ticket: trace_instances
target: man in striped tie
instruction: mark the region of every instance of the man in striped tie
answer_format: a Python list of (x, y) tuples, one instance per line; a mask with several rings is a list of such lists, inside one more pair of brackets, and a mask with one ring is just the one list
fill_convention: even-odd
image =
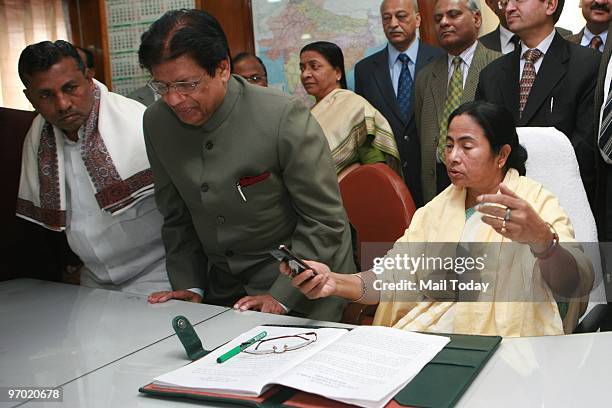
[(545, 127), (554, 127), (565, 134), (573, 145), (580, 168), (581, 177), (592, 207), (595, 199), (595, 176), (596, 150), (594, 130), (594, 91), (601, 54), (594, 50), (571, 43), (555, 32), (554, 26), (562, 11), (564, 0), (499, 0), (499, 7), (504, 8), (509, 28), (521, 38), (521, 47), (493, 62), (481, 72), (476, 98), (506, 106), (513, 114), (518, 126)]
[(600, 241), (612, 241), (612, 207), (610, 204), (612, 197), (612, 92), (610, 92), (612, 85), (612, 65), (611, 61), (612, 51), (612, 41), (607, 41), (605, 47), (599, 72), (595, 96), (595, 111), (599, 120), (596, 127), (598, 162), (598, 182), (596, 206), (596, 215)]

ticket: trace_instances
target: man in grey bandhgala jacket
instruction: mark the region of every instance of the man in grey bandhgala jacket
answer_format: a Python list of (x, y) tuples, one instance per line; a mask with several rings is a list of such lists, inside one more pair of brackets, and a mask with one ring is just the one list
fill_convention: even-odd
[(354, 271), (350, 234), (328, 145), (320, 127), (301, 102), (277, 91), (249, 84), (242, 78), (230, 75), (229, 53), (225, 36), (219, 24), (212, 16), (201, 10), (182, 10), (165, 13), (144, 35), (139, 52), (140, 61), (153, 75), (152, 87), (163, 97), (146, 110), (144, 122), (145, 139), (154, 175), (157, 202), (165, 220), (162, 233), (167, 253), (167, 268), (174, 291), (157, 293), (150, 296), (151, 303), (175, 298), (282, 314), (289, 310), (322, 320), (339, 320), (345, 303), (337, 299), (310, 301), (293, 288), (286, 277), (279, 274), (277, 262), (268, 253), (280, 244), (288, 245), (299, 257), (330, 263), (337, 270)]

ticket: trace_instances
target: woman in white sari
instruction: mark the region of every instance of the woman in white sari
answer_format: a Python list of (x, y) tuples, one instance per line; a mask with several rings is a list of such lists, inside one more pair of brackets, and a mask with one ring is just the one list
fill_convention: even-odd
[[(447, 169), (452, 185), (415, 213), (410, 226), (378, 266), (385, 265), (382, 270), (346, 275), (332, 273), (324, 264), (309, 262), (311, 269), (293, 278), (292, 283), (311, 299), (334, 295), (365, 304), (379, 304), (374, 323), (409, 330), (436, 332), (514, 336), (552, 335), (572, 332), (584, 310), (593, 282), (592, 264), (575, 241), (572, 225), (556, 198), (540, 184), (524, 176), (527, 153), (519, 144), (512, 116), (505, 108), (485, 102), (477, 101), (462, 105), (450, 116), (445, 153)], [(456, 291), (419, 286), (435, 275), (424, 267), (410, 272), (397, 259), (405, 255), (418, 258), (425, 247), (437, 246), (431, 243), (454, 243), (454, 249), (466, 247), (470, 253), (483, 254), (474, 249), (485, 248), (485, 267), (476, 274), (478, 283), (489, 282), (492, 286), (466, 298)], [(444, 266), (442, 281), (461, 280), (456, 265), (449, 270)], [(436, 251), (443, 253), (448, 244), (439, 244)], [(290, 274), (289, 268), (283, 264), (280, 272)], [(414, 282), (414, 286), (396, 284), (405, 282)], [(555, 301), (561, 296), (566, 299), (562, 302)]]
[(322, 41), (309, 44), (302, 48), (300, 55), (301, 80), (306, 92), (314, 97), (316, 102), (310, 111), (321, 126), (329, 143), (337, 173), (341, 176), (345, 170), (355, 165), (385, 162), (401, 176), (399, 153), (391, 128), (385, 117), (362, 97), (347, 89), (342, 50), (336, 44)]

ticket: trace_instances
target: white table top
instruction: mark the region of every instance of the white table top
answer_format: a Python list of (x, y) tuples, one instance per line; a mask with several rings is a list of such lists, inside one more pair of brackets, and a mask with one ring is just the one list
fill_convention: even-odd
[[(6, 381), (28, 380), (21, 385), (44, 385), (63, 384), (64, 404), (36, 402), (25, 403), (26, 407), (130, 407), (203, 406), (189, 401), (178, 403), (141, 395), (137, 389), (159, 375), (189, 363), (177, 336), (171, 335), (170, 318), (177, 314), (184, 314), (190, 319), (205, 348), (212, 349), (257, 325), (266, 324), (322, 324), (311, 320), (251, 312), (242, 312), (209, 306), (175, 302), (159, 305), (148, 305), (143, 297), (42, 282), (21, 280), (0, 284), (0, 370), (0, 386), (11, 385)], [(612, 332), (577, 335), (504, 339), (496, 352), (458, 403), (459, 407), (564, 407), (607, 406), (612, 400)], [(67, 381), (56, 383), (50, 382), (71, 376)], [(223, 312), (207, 320), (203, 316), (211, 316), (216, 312)], [(32, 289), (38, 290), (38, 296), (34, 296)], [(339, 324), (323, 323), (334, 327)]]
[(58, 386), (137, 351), (173, 334), (171, 321), (174, 316), (182, 314), (189, 318), (195, 325), (228, 309), (220, 307), (175, 301), (150, 306), (144, 296), (35, 280), (20, 279), (0, 283), (0, 387), (15, 386), (43, 387)]
[[(155, 377), (189, 363), (183, 347), (177, 337), (173, 336), (100, 369), (64, 386), (62, 407), (86, 407), (90, 408), (101, 407), (166, 407), (170, 404), (168, 400), (146, 396), (138, 392), (139, 388), (149, 383)], [(346, 326), (335, 323), (321, 322), (286, 316), (281, 316), (248, 311), (244, 312), (230, 310), (193, 327), (202, 341), (204, 348), (209, 350), (217, 347), (255, 326), (265, 324), (282, 324), (305, 325), (311, 324), (328, 325), (333, 327)], [(60, 404), (54, 403), (33, 402), (23, 405), (31, 408), (43, 407), (53, 408)], [(204, 403), (184, 401), (179, 406), (201, 407)]]
[(496, 352), (463, 396), (457, 406), (474, 408), (483, 407), (599, 407), (612, 405), (612, 332), (559, 336), (516, 338), (504, 339)]

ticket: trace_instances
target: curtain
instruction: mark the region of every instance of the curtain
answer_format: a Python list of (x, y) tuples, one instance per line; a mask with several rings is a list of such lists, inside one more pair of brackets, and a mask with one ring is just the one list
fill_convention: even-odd
[(64, 9), (64, 0), (0, 0), (0, 106), (18, 109), (33, 110), (23, 93), (24, 87), (19, 78), (17, 66), (20, 53), (27, 45), (46, 40), (54, 41), (60, 39), (69, 41), (69, 18)]

